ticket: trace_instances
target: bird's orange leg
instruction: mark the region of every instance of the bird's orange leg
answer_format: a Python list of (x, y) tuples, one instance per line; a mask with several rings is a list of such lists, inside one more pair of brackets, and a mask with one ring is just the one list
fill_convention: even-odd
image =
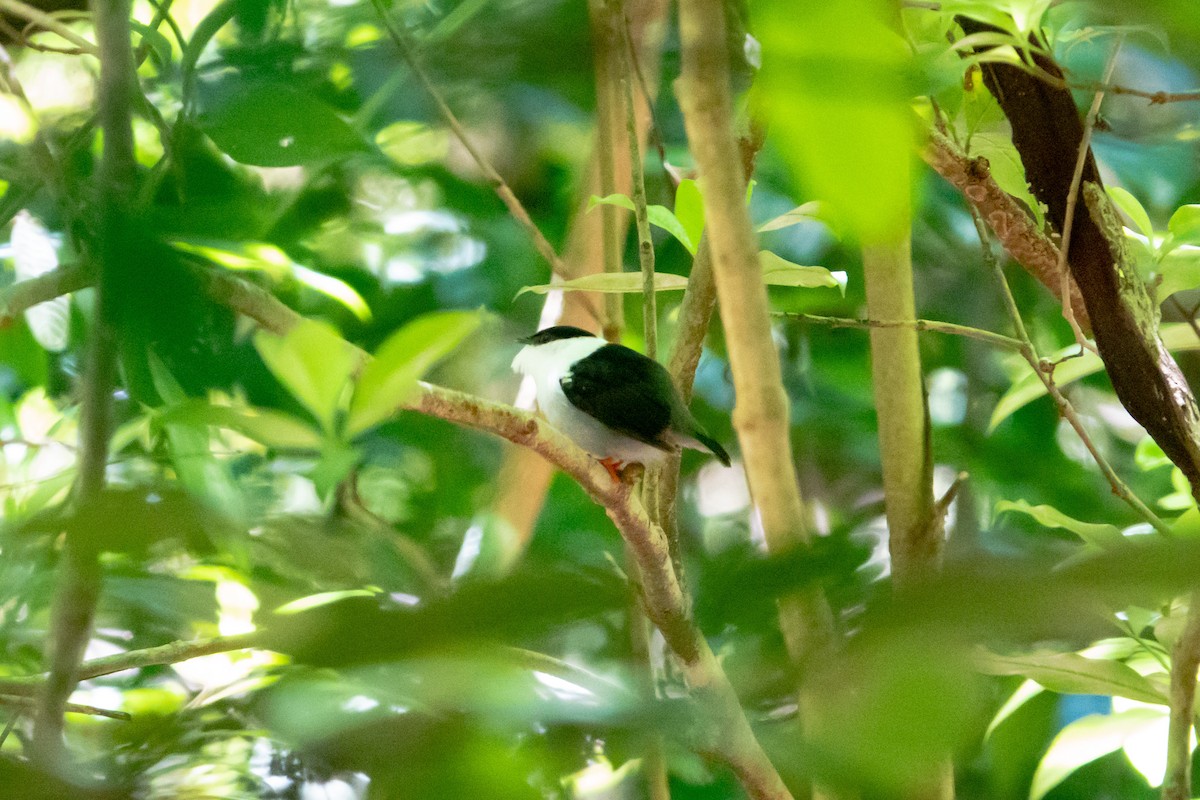
[(620, 462), (610, 457), (599, 459), (599, 463), (605, 468), (615, 483), (620, 483), (621, 479)]

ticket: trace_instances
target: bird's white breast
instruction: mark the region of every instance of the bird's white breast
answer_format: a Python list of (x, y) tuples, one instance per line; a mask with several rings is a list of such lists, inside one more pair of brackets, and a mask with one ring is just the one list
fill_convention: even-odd
[(569, 374), (573, 365), (605, 345), (605, 340), (595, 337), (573, 337), (536, 346), (530, 345), (523, 348), (513, 360), (512, 367), (515, 372), (531, 377), (535, 382), (538, 407), (549, 422), (584, 450), (599, 458), (610, 457), (623, 462), (653, 463), (666, 455), (663, 451), (613, 430), (572, 404), (563, 392), (560, 381)]

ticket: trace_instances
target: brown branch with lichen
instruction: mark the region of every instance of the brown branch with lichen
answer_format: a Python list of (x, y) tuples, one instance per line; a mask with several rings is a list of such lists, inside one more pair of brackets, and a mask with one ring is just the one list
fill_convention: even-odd
[[(1005, 249), (1017, 263), (1039, 281), (1061, 302), (1062, 273), (1059, 264), (1059, 248), (1038, 226), (1036, 222), (1020, 203), (1000, 187), (992, 176), (986, 159), (969, 157), (960, 147), (939, 131), (929, 130), (927, 145), (920, 151), (925, 162), (963, 194), (965, 200), (977, 210)], [(1090, 321), (1078, 286), (1070, 279), (1070, 307), (1076, 319), (1085, 330), (1090, 329)]]

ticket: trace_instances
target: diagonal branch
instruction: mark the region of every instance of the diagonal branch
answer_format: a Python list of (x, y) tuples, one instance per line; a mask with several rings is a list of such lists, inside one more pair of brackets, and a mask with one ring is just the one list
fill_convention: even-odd
[[(1059, 265), (1059, 249), (1018, 202), (998, 185), (992, 176), (986, 159), (972, 158), (940, 131), (930, 129), (927, 133), (928, 141), (921, 154), (924, 160), (948, 182), (962, 193), (965, 200), (977, 210), (1005, 249), (1017, 263), (1047, 288), (1061, 302), (1062, 272)], [(1090, 328), (1090, 321), (1078, 286), (1070, 279), (1070, 307), (1077, 321), (1085, 330)]]

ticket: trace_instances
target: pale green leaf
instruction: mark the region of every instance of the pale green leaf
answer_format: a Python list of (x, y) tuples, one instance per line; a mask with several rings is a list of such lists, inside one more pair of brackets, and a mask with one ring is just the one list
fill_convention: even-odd
[(1135, 708), (1111, 715), (1090, 715), (1067, 725), (1057, 734), (1039, 763), (1034, 775), (1030, 790), (1030, 800), (1039, 800), (1079, 768), (1124, 746), (1126, 741), (1149, 726), (1158, 726), (1163, 712), (1149, 708)]
[(982, 130), (972, 136), (968, 150), (971, 157), (981, 157), (987, 160), (990, 173), (997, 184), (1007, 193), (1020, 200), (1032, 212), (1040, 224), (1044, 219), (1044, 212), (1042, 206), (1033, 196), (1029, 187), (1023, 163), (1011, 139), (1011, 133), (1006, 122), (1001, 130)]
[(675, 216), (683, 226), (692, 242), (699, 243), (704, 229), (704, 211), (702, 194), (696, 181), (692, 179), (682, 179), (676, 191), (675, 202)]
[(630, 211), (634, 211), (634, 205), (632, 200), (629, 196), (619, 193), (615, 193), (603, 197), (596, 195), (590, 195), (587, 211), (590, 211), (600, 205), (613, 205)]
[(679, 241), (691, 254), (695, 255), (697, 248), (696, 240), (691, 239), (687, 231), (681, 222), (672, 211), (661, 205), (650, 205), (647, 209), (647, 218), (650, 223), (666, 231)]
[(349, 589), (323, 592), (305, 596), (286, 603), (274, 609), (274, 614), (289, 615), (311, 610), (320, 607), (354, 597), (374, 597), (379, 593), (366, 589)]
[(1162, 301), (1177, 292), (1200, 287), (1200, 247), (1191, 246), (1173, 247), (1155, 267), (1162, 278), (1156, 289), (1158, 298)]
[(974, 654), (973, 662), (977, 670), (985, 674), (1004, 676), (1021, 676), (1034, 681), (1048, 690), (1064, 694), (1087, 694), (1123, 697), (1145, 703), (1166, 705), (1168, 699), (1144, 677), (1121, 661), (1086, 658), (1076, 653), (1037, 653), (1009, 656), (998, 655), (981, 649)]
[(1075, 534), (1086, 543), (1100, 548), (1107, 549), (1122, 545), (1125, 541), (1120, 531), (1116, 526), (1100, 523), (1090, 523), (1079, 521), (1048, 505), (1033, 506), (1023, 500), (1015, 501), (1002, 501), (996, 503), (994, 512), (997, 516), (1006, 512), (1012, 512), (1028, 515), (1042, 525), (1049, 528), (1065, 529)]
[(171, 246), (178, 251), (201, 257), (214, 264), (233, 270), (246, 270), (259, 271), (280, 282), (290, 278), (340, 303), (353, 313), (360, 321), (370, 322), (372, 318), (370, 310), (362, 296), (346, 282), (296, 263), (281, 249), (273, 244), (258, 242), (220, 242), (177, 239), (170, 242)]
[(1168, 223), (1168, 230), (1177, 244), (1200, 244), (1200, 204), (1188, 204), (1180, 207), (1173, 213)]
[(1129, 192), (1120, 186), (1107, 186), (1106, 190), (1110, 198), (1132, 221), (1140, 233), (1152, 242), (1154, 237), (1154, 230), (1148, 214), (1140, 202)]
[(290, 393), (314, 415), (326, 433), (333, 433), (336, 414), (341, 406), (351, 374), (359, 365), (361, 356), (326, 323), (304, 319), (285, 336), (281, 337), (264, 330), (257, 331), (254, 338), (256, 348), (271, 372)]
[(985, 733), (985, 738), (989, 738), (999, 726), (1029, 701), (1043, 692), (1044, 688), (1034, 680), (1024, 680), (995, 714), (989, 724)]
[(778, 230), (806, 222), (825, 222), (822, 213), (822, 204), (818, 201), (809, 201), (786, 212), (758, 226), (757, 231), (761, 233)]
[[(695, 254), (697, 239), (692, 238), (683, 224), (670, 209), (660, 205), (649, 205), (647, 209), (647, 218), (650, 223), (666, 231), (678, 240), (690, 253)], [(612, 194), (605, 197), (591, 196), (588, 207), (589, 211), (600, 205), (613, 205), (634, 212), (634, 203), (628, 196), (621, 194)]]
[(379, 348), (373, 360), (367, 364), (355, 385), (347, 426), (347, 434), (352, 437), (395, 414), (416, 389), (418, 380), (437, 362), (453, 350), (482, 323), (484, 316), (480, 311), (445, 311), (426, 314), (410, 322), (390, 336)]
[(302, 420), (280, 411), (249, 406), (237, 407), (214, 405), (203, 400), (193, 399), (174, 405), (163, 414), (163, 421), (170, 423), (177, 422), (210, 425), (231, 430), (268, 447), (286, 450), (314, 450), (321, 447), (323, 440), (320, 431)]
[[(635, 272), (624, 273), (604, 273), (589, 275), (559, 283), (523, 287), (518, 293), (517, 297), (527, 292), (544, 294), (554, 291), (589, 291), (603, 293), (642, 293), (643, 281), (641, 273)], [(687, 283), (686, 277), (670, 273), (656, 272), (654, 276), (655, 282), (655, 291), (678, 291), (686, 289)]]
[(759, 0), (751, 5), (752, 27), (762, 44), (763, 68), (755, 85), (762, 90), (765, 108), (779, 110), (770, 118), (770, 130), (788, 167), (811, 192), (829, 203), (838, 221), (845, 221), (856, 238), (870, 242), (890, 240), (909, 228), (908, 213), (912, 188), (911, 160), (915, 147), (909, 76), (914, 70), (911, 52), (891, 24), (887, 4), (876, 0), (842, 0), (836, 3), (791, 3), (784, 0)]
[(799, 265), (788, 261), (768, 251), (759, 251), (759, 257), (764, 282), (769, 285), (803, 288), (837, 288), (844, 295), (847, 282), (847, 274), (842, 271), (832, 272), (823, 267)]
[[(994, 410), (989, 423), (989, 432), (1022, 407), (1046, 394), (1045, 386), (1033, 371), (1023, 364), (1016, 380), (1000, 400)], [(1059, 364), (1054, 373), (1055, 384), (1060, 388), (1102, 370), (1103, 364), (1099, 357), (1087, 350), (1082, 356), (1074, 357)], [(1200, 349), (1200, 343), (1191, 327), (1185, 323), (1162, 325), (1160, 335), (1166, 347), (1172, 351), (1187, 351)], [(1053, 360), (1078, 353), (1078, 345), (1072, 345), (1051, 356)]]

